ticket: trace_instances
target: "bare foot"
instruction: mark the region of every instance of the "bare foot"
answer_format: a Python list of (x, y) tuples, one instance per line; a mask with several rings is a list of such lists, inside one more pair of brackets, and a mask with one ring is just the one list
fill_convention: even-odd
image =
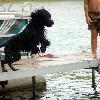
[(89, 53), (83, 55), (86, 56), (84, 57), (91, 59), (96, 59), (98, 57), (96, 55)]
[(94, 60), (95, 59), (97, 58), (96, 54), (92, 54), (91, 56)]

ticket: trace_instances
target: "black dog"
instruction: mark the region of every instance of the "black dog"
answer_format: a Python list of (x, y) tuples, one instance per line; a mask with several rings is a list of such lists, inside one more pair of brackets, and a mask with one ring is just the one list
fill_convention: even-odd
[[(37, 11), (31, 13), (31, 19), (29, 23), (24, 30), (20, 33), (12, 37), (5, 45), (4, 51), (5, 55), (5, 59), (1, 61), (1, 67), (3, 72), (7, 72), (7, 70), (5, 68), (4, 64), (8, 64), (10, 68), (14, 71), (18, 70), (19, 69), (15, 69), (12, 65), (12, 63), (17, 61), (20, 60), (21, 56), (21, 51), (23, 51), (30, 52), (30, 50), (32, 54), (36, 54), (40, 52), (44, 53), (46, 50), (47, 46), (51, 45), (50, 44), (50, 42), (46, 37), (46, 33), (45, 26), (50, 27), (55, 23), (53, 22), (55, 21), (51, 20), (51, 15), (48, 11), (43, 8), (42, 9), (36, 10)], [(39, 47), (38, 45), (40, 45), (40, 49)]]

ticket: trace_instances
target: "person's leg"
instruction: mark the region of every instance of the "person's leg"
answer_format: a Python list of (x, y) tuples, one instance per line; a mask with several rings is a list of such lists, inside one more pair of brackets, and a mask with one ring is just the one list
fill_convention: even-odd
[(95, 58), (97, 57), (96, 51), (97, 49), (97, 38), (98, 34), (96, 30), (95, 29), (91, 29), (91, 47), (92, 57)]

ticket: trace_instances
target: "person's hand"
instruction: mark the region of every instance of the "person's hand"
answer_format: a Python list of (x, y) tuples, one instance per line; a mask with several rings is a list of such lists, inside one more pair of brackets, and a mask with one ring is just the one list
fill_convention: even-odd
[(86, 17), (86, 22), (88, 25), (91, 21), (91, 18), (89, 17), (90, 16)]

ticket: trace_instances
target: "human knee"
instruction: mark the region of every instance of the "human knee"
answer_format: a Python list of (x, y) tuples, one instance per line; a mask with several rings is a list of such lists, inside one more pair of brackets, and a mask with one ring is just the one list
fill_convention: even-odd
[(97, 38), (98, 34), (96, 31), (91, 31), (91, 36), (93, 39)]
[(92, 35), (92, 39), (97, 39), (97, 35)]

